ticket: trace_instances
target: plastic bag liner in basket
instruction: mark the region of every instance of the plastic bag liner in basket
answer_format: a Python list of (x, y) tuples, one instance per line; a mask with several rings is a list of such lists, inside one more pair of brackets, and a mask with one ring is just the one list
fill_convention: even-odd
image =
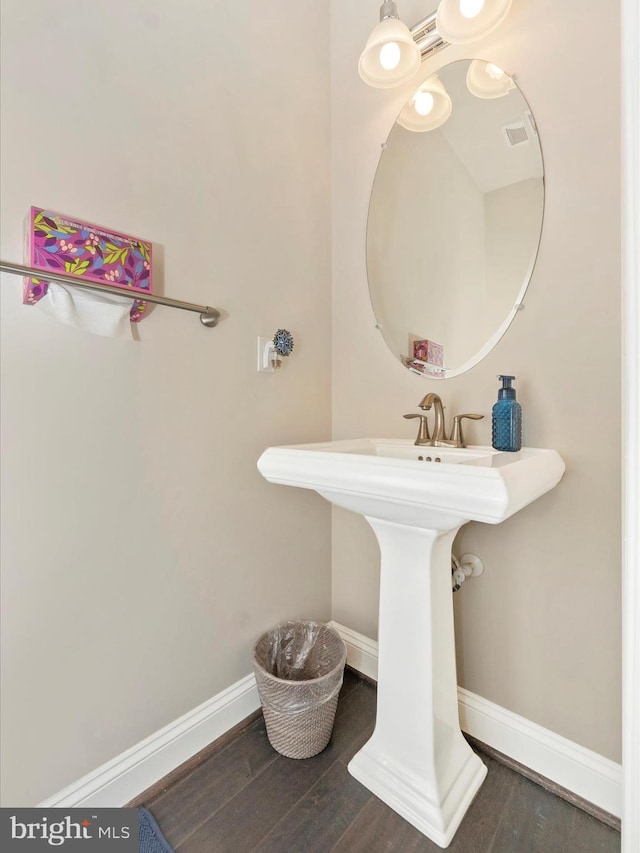
[(278, 625), (261, 636), (253, 648), (253, 663), (269, 741), (276, 751), (287, 757), (299, 759), (311, 757), (322, 751), (330, 741), (346, 658), (346, 648), (340, 636), (326, 624), (310, 621), (290, 621)]

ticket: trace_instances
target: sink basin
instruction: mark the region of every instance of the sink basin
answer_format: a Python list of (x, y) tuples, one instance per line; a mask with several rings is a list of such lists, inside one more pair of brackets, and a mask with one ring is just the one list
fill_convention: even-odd
[(486, 464), (491, 464), (487, 460), (499, 453), (492, 448), (477, 447), (473, 448), (435, 448), (427, 446), (418, 446), (407, 440), (375, 439), (357, 439), (344, 441), (328, 442), (323, 445), (303, 445), (302, 448), (326, 448), (325, 452), (351, 453), (363, 455), (420, 461), (429, 460), (449, 464), (470, 463), (485, 459)]
[(357, 439), (313, 444), (273, 447), (265, 451), (258, 462), (259, 471), (271, 482), (313, 489), (333, 503), (366, 516), (441, 530), (452, 528), (471, 520), (495, 524), (502, 521), (556, 485), (564, 470), (564, 463), (554, 450), (527, 448), (515, 453), (499, 452), (490, 447), (440, 448), (416, 446), (411, 440)]
[(372, 737), (349, 763), (349, 771), (360, 782), (441, 847), (447, 847), (486, 775), (486, 767), (462, 737), (458, 716), (451, 575), (451, 547), (458, 529), (469, 520), (498, 524), (554, 487), (563, 475), (565, 465), (555, 450), (525, 448), (516, 453), (503, 453), (488, 447), (444, 448), (417, 446), (409, 440), (371, 439), (360, 439), (267, 448), (258, 461), (259, 471), (271, 482), (315, 490), (334, 504), (363, 515), (373, 529), (381, 550), (377, 723)]

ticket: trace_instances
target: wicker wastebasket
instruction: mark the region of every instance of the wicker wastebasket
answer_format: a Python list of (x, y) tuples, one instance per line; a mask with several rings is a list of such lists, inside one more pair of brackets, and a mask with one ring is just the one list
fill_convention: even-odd
[(307, 621), (291, 621), (280, 624), (263, 634), (256, 642), (253, 652), (253, 663), (269, 741), (276, 751), (287, 757), (299, 759), (311, 757), (322, 751), (330, 741), (346, 658), (346, 647), (337, 632), (322, 623)]

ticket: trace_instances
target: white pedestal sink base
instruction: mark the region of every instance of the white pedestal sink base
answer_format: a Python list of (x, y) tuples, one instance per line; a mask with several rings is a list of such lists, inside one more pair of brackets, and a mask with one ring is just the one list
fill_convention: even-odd
[(447, 847), (486, 774), (486, 767), (466, 742), (459, 728), (451, 576), (451, 545), (458, 528), (444, 532), (367, 518), (377, 537), (381, 550), (378, 691), (376, 728), (371, 738), (349, 764), (350, 773), (382, 800), (438, 845)]
[(381, 548), (378, 701), (376, 728), (372, 737), (348, 766), (355, 777), (438, 845), (447, 847), (487, 771), (466, 742), (459, 729), (451, 577), (451, 545), (458, 528), (470, 520), (494, 524), (500, 523), (554, 487), (563, 475), (564, 463), (554, 450), (525, 448), (515, 453), (502, 453), (486, 446), (442, 450), (439, 463), (425, 461), (425, 448), (416, 446), (409, 440), (371, 439), (366, 438), (266, 449), (257, 466), (271, 482), (313, 489), (336, 505), (365, 516), (374, 530)]
[(482, 783), (487, 773), (487, 768), (472, 750), (443, 802), (436, 802), (426, 794), (430, 784), (423, 778), (409, 778), (406, 768), (393, 766), (386, 752), (381, 754), (371, 740), (349, 763), (348, 768), (351, 775), (422, 833), (444, 849), (448, 846)]

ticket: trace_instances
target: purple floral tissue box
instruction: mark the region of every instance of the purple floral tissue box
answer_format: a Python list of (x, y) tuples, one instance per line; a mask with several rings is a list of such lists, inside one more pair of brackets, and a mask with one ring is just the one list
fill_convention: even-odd
[(443, 347), (442, 345), (426, 339), (413, 341), (413, 357), (430, 365), (443, 368)]
[[(152, 243), (134, 237), (103, 228), (37, 207), (31, 207), (27, 222), (26, 235), (26, 255), (29, 266), (61, 274), (81, 277), (88, 281), (107, 284), (143, 294), (152, 292)], [(44, 275), (42, 279), (25, 278), (23, 304), (34, 304), (47, 294), (48, 284)], [(135, 299), (132, 304), (130, 318), (132, 322), (139, 322), (145, 315), (147, 304), (144, 300)]]

